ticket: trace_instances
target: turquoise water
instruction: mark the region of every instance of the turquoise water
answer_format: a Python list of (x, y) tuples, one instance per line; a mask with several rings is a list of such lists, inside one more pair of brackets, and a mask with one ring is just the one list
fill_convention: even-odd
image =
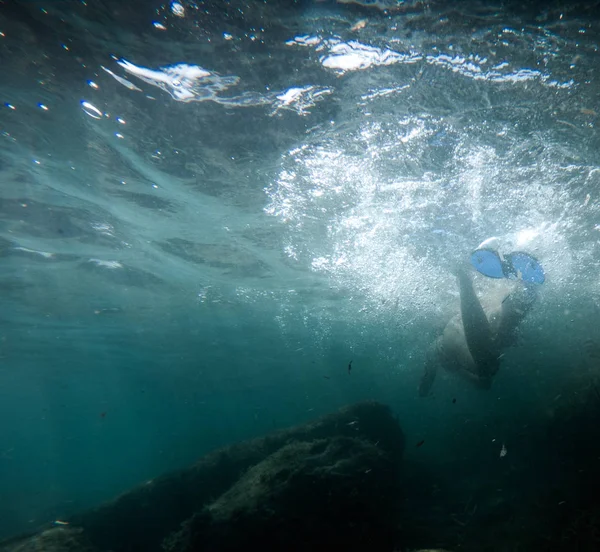
[[(529, 470), (548, 455), (548, 445), (537, 442), (561, 413), (587, 400), (598, 376), (600, 295), (599, 267), (600, 209), (598, 35), (597, 4), (405, 2), (379, 8), (337, 2), (81, 2), (4, 0), (0, 5), (0, 290), (0, 536), (9, 537), (87, 509), (157, 475), (186, 466), (211, 450), (315, 418), (358, 400), (371, 399), (390, 405), (408, 439), (405, 458), (448, 480), (462, 509), (498, 503), (529, 504), (548, 490), (545, 480), (535, 481)], [(491, 391), (478, 391), (440, 372), (431, 398), (417, 397), (425, 351), (458, 309), (458, 290), (449, 268), (491, 235), (537, 256), (548, 275), (534, 310), (523, 323), (518, 344), (507, 351)], [(573, 453), (556, 504), (594, 485), (577, 468), (589, 462)], [(484, 295), (499, 284), (476, 276), (475, 286)], [(593, 428), (597, 415), (592, 404), (585, 419)]]

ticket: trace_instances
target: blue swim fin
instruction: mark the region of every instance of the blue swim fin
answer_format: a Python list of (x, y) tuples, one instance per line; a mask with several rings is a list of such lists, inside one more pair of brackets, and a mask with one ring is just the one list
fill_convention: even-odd
[(476, 270), (482, 274), (489, 277), (498, 279), (502, 278), (515, 279), (520, 279), (525, 282), (530, 283), (542, 284), (545, 280), (545, 273), (543, 268), (537, 259), (525, 252), (514, 252), (507, 254), (503, 260), (496, 250), (484, 248), (475, 250), (471, 255), (471, 263)]
[(520, 279), (528, 283), (542, 284), (545, 280), (545, 273), (543, 268), (537, 259), (527, 253), (521, 252), (513, 252), (506, 255), (506, 260), (512, 268), (512, 272), (510, 277)]
[(471, 255), (471, 263), (477, 271), (486, 276), (497, 279), (506, 277), (502, 260), (501, 260), (499, 255), (495, 250), (483, 248), (485, 249), (476, 249)]

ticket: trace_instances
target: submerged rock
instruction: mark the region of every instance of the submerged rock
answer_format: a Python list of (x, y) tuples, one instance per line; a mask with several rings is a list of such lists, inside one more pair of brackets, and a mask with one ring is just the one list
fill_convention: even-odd
[(247, 471), (232, 488), (185, 523), (180, 531), (165, 540), (164, 549), (168, 552), (231, 552), (239, 550), (284, 550), (291, 552), (315, 548), (327, 550), (392, 550), (394, 525), (391, 515), (396, 488), (397, 468), (390, 455), (368, 440), (345, 437), (334, 437), (306, 442), (296, 442), (285, 446)]
[[(220, 550), (231, 550), (242, 540), (229, 532), (237, 531), (256, 544), (260, 536), (254, 526), (261, 529), (264, 544), (272, 534), (271, 543), (284, 536), (281, 526), (287, 528), (286, 550), (295, 550), (293, 542), (299, 531), (306, 532), (306, 542), (316, 542), (318, 530), (335, 549), (341, 549), (336, 543), (365, 542), (379, 543), (388, 540), (390, 527), (386, 514), (405, 445), (404, 434), (388, 407), (376, 402), (362, 402), (302, 425), (218, 450), (207, 455), (190, 468), (165, 475), (125, 493), (110, 503), (70, 518), (71, 526), (82, 527), (85, 535), (97, 549), (115, 552), (161, 552), (163, 540), (169, 550)], [(218, 539), (226, 533), (222, 546), (231, 548), (219, 548)], [(318, 529), (310, 531), (313, 521)]]
[(34, 535), (15, 538), (0, 545), (0, 552), (95, 552), (95, 550), (91, 545), (83, 533), (82, 528), (58, 527), (43, 530)]

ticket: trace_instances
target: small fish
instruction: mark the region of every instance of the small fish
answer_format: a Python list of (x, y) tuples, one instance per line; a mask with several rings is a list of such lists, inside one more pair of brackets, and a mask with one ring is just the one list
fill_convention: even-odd
[(423, 440), (419, 441), (416, 445), (416, 448), (418, 448), (422, 446), (425, 442), (425, 440)]
[(503, 444), (500, 453), (500, 458), (505, 457), (507, 453), (507, 448), (506, 450), (505, 444)]
[(65, 526), (69, 525), (69, 522), (64, 521), (60, 520), (56, 520), (51, 523), (55, 526)]
[(353, 361), (351, 360), (348, 365), (348, 372), (350, 375), (352, 367), (352, 363)]
[(106, 416), (106, 412), (102, 412), (101, 414), (100, 412), (100, 416), (103, 420)]
[(327, 380), (332, 379), (328, 376), (323, 376), (324, 379), (329, 379)]
[(453, 404), (457, 403), (456, 402), (456, 398), (453, 398), (452, 401)]

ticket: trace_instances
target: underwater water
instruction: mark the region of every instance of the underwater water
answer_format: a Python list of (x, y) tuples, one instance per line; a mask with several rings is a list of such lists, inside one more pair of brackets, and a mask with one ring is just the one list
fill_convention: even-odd
[[(145, 481), (187, 466), (212, 450), (312, 420), (358, 401), (373, 400), (389, 406), (407, 438), (403, 460), (414, 484), (403, 493), (403, 505), (420, 520), (399, 547), (493, 550), (547, 549), (600, 549), (599, 461), (600, 377), (600, 6), (597, 2), (309, 1), (0, 0), (0, 537), (9, 538), (94, 507)], [(504, 352), (491, 389), (480, 390), (441, 370), (429, 397), (418, 396), (427, 349), (461, 307), (453, 267), (493, 235), (508, 249), (530, 252), (543, 264), (546, 277), (537, 302), (520, 326), (518, 341)], [(505, 284), (474, 273), (475, 288), (483, 296)]]

